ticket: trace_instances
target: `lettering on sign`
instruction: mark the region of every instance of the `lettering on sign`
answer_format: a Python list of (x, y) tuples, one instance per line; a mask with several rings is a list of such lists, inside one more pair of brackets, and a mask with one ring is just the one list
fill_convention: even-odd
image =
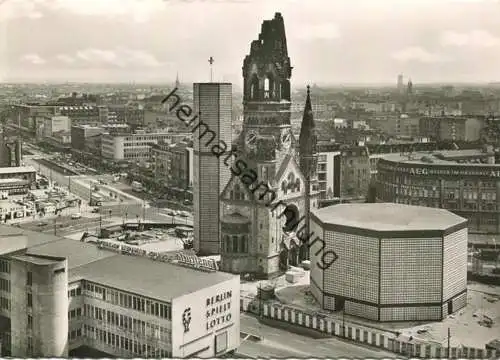
[(146, 256), (147, 252), (145, 250), (135, 247), (128, 246), (126, 245), (122, 245), (121, 250), (122, 253), (125, 254), (136, 256)]
[(232, 291), (228, 291), (206, 299), (206, 329), (211, 330), (216, 327), (223, 324), (227, 323), (231, 321), (231, 305)]
[(97, 240), (97, 244), (100, 249), (106, 249), (128, 255), (148, 257), (153, 260), (172, 263), (172, 262), (176, 261), (180, 264), (200, 270), (207, 271), (218, 271), (218, 267), (217, 262), (213, 259), (204, 259), (200, 258), (195, 255), (188, 255), (180, 253), (173, 254), (171, 253), (160, 253), (152, 251), (147, 251), (138, 247), (104, 240)]
[(496, 178), (500, 178), (500, 169), (494, 168), (486, 168), (488, 169), (480, 168), (475, 169), (472, 167), (463, 169), (459, 168), (455, 169), (451, 168), (418, 167), (406, 167), (399, 165), (397, 166), (384, 164), (379, 162), (377, 166), (379, 170), (403, 173), (407, 173), (411, 175), (434, 176), (454, 176), (458, 177), (467, 176), (478, 176)]
[(218, 267), (216, 261), (212, 259), (203, 259), (198, 257), (194, 255), (189, 255), (178, 253), (177, 255), (177, 259), (180, 264), (187, 265), (194, 268), (202, 270), (213, 271), (217, 271)]
[(121, 244), (100, 240), (98, 240), (97, 243), (99, 248), (102, 248), (114, 251), (120, 251), (121, 247)]

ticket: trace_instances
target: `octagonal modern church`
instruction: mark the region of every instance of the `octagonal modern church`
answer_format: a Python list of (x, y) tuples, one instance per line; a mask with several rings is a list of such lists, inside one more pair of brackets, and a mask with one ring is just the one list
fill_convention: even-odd
[(317, 237), (323, 240), (313, 242), (310, 250), (311, 264), (321, 263), (321, 255), (329, 250), (335, 251), (339, 258), (329, 268), (323, 269), (314, 265), (311, 271), (311, 292), (324, 309), (333, 311), (342, 310), (347, 314), (378, 321), (440, 320), (464, 307), (467, 301), (467, 220), (446, 210), (390, 203), (359, 204), (340, 204), (312, 211), (311, 229)]

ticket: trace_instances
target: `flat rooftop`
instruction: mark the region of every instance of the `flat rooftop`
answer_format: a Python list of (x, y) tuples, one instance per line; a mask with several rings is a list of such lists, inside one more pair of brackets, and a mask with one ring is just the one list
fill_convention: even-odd
[(481, 149), (463, 149), (461, 150), (438, 150), (432, 153), (435, 154), (440, 154), (447, 158), (453, 159), (454, 158), (469, 157), (494, 156), (494, 152), (485, 152)]
[(108, 250), (99, 249), (96, 245), (68, 239), (64, 238), (56, 238), (58, 239), (31, 247), (29, 247), (27, 253), (31, 255), (57, 257), (67, 258), (68, 262), (68, 267), (70, 270), (85, 265), (91, 264), (97, 261), (111, 257), (116, 255), (116, 253)]
[(0, 175), (3, 174), (12, 174), (23, 173), (36, 172), (35, 168), (31, 166), (24, 166), (22, 167), (0, 167)]
[(342, 204), (334, 205), (312, 211), (313, 215), (319, 219), (324, 224), (329, 224), (347, 226), (380, 231), (439, 230), (443, 231), (453, 226), (467, 222), (467, 220), (446, 210), (433, 208), (391, 203), (361, 203), (357, 204)]
[(212, 286), (239, 276), (221, 272), (205, 272), (164, 262), (156, 261), (143, 257), (117, 254), (113, 256), (70, 270), (69, 282), (81, 279), (92, 281), (100, 284), (149, 297), (169, 301), (180, 296), (195, 292), (205, 287)]
[(12, 253), (12, 257), (31, 261), (37, 263), (51, 263), (50, 259), (43, 259), (43, 257), (64, 258), (68, 259), (69, 277), (70, 282), (84, 279), (133, 293), (167, 301), (240, 276), (221, 272), (206, 272), (169, 263), (152, 260), (146, 257), (123, 255), (104, 249), (99, 249), (96, 244), (81, 242), (48, 234), (40, 233), (0, 224), (0, 236), (25, 235), (27, 239), (27, 250)]
[[(430, 166), (433, 165), (437, 165), (479, 167), (493, 167), (497, 166), (500, 170), (500, 165), (496, 164), (474, 163), (460, 163), (453, 159), (457, 159), (471, 157), (477, 158), (480, 155), (489, 156), (493, 156), (493, 154), (482, 153), (476, 150), (461, 150), (453, 151), (418, 152), (413, 153), (410, 155), (397, 153), (385, 154), (379, 158), (390, 161), (408, 164), (417, 164)], [(440, 159), (438, 154), (443, 155)], [(422, 160), (423, 158), (428, 160)]]
[(37, 265), (50, 265), (58, 262), (59, 260), (49, 258), (45, 257), (34, 256), (30, 254), (25, 254), (27, 255), (16, 255), (12, 256), (12, 258), (23, 261), (25, 261), (36, 264)]

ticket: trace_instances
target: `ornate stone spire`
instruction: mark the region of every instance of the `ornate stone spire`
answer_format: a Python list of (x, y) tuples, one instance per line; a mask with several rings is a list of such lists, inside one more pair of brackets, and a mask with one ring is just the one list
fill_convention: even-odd
[(310, 87), (308, 84), (307, 89), (307, 94), (300, 134), (299, 139), (300, 163), (301, 170), (306, 177), (310, 177), (315, 171), (313, 159), (317, 153), (317, 137), (313, 113), (310, 96)]

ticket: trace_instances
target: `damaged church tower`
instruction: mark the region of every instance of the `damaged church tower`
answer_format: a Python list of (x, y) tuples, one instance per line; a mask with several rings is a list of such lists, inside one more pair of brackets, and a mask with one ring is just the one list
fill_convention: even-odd
[[(239, 273), (250, 273), (262, 278), (287, 269), (289, 265), (298, 265), (300, 261), (308, 258), (308, 244), (302, 244), (295, 234), (311, 205), (317, 207), (317, 199), (312, 191), (306, 189), (311, 182), (312, 177), (303, 175), (296, 151), (296, 140), (292, 132), (291, 121), (291, 89), (290, 82), (292, 67), (288, 55), (284, 21), (281, 13), (276, 13), (273, 19), (264, 21), (258, 40), (252, 41), (249, 55), (245, 57), (243, 64), (243, 96), (244, 116), (243, 129), (235, 145), (238, 156), (232, 167), (232, 177), (221, 195), (221, 269), (228, 272)], [(307, 150), (309, 155), (316, 148), (315, 144), (312, 150)], [(313, 164), (308, 160), (303, 163), (308, 164)], [(311, 117), (310, 123), (314, 124)]]

